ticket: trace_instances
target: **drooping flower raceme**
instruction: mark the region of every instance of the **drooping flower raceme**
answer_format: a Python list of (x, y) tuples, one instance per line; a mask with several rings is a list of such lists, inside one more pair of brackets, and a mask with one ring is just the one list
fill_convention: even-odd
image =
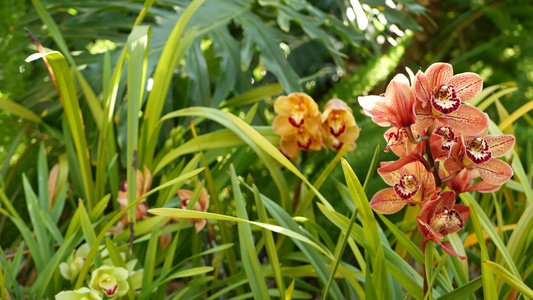
[(359, 102), (365, 113), (371, 117), (374, 122), (381, 126), (394, 126), (385, 133), (387, 144), (385, 151), (391, 150), (400, 158), (395, 161), (382, 163), (378, 171), (386, 183), (393, 187), (376, 192), (370, 203), (371, 207), (380, 213), (389, 214), (397, 212), (405, 206), (419, 204), (422, 209), (421, 214), (417, 218), (419, 230), (424, 237), (422, 250), (429, 239), (442, 246), (445, 251), (452, 255), (458, 256), (449, 243), (441, 241), (446, 235), (460, 230), (469, 217), (468, 206), (453, 203), (459, 193), (472, 191), (493, 192), (513, 176), (513, 172), (510, 166), (504, 161), (497, 159), (510, 151), (514, 144), (515, 138), (511, 135), (488, 135), (488, 115), (476, 108), (464, 103), (471, 100), (480, 93), (483, 83), (479, 75), (472, 73), (463, 73), (454, 75), (452, 66), (445, 63), (437, 63), (432, 65), (424, 72), (419, 71), (416, 76), (411, 76), (412, 87), (404, 75), (396, 76), (387, 87), (385, 94), (378, 96), (359, 97)]
[(89, 287), (94, 290), (103, 293), (108, 297), (111, 298), (124, 296), (127, 292), (129, 288), (129, 285), (127, 281), (128, 275), (128, 270), (120, 267), (112, 267), (107, 265), (103, 265), (91, 273), (91, 280), (89, 284)]

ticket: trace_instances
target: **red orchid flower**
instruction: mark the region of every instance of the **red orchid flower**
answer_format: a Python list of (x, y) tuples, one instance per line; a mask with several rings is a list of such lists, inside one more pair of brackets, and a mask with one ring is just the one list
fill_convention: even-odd
[(387, 87), (385, 94), (378, 96), (362, 96), (358, 98), (358, 102), (362, 107), (366, 115), (370, 116), (375, 123), (383, 127), (392, 126), (399, 128), (405, 127), (415, 123), (417, 118), (414, 111), (414, 106), (416, 99), (413, 91), (410, 86), (408, 78), (402, 74), (397, 74)]
[[(433, 198), (440, 191), (440, 187), (436, 187), (433, 175), (427, 171), (424, 165), (420, 161), (415, 161), (404, 166), (394, 171), (390, 172), (383, 171), (383, 168), (378, 169), (378, 172), (382, 177), (385, 182), (394, 187), (382, 189), (374, 195), (370, 202), (370, 206), (375, 210), (383, 214), (392, 214), (397, 212), (406, 205), (416, 205), (418, 204), (422, 206)], [(381, 162), (382, 167), (386, 167), (391, 162)]]
[(421, 243), (421, 249), (424, 253), (426, 243), (431, 240), (440, 246), (449, 254), (458, 257), (463, 260), (466, 260), (466, 257), (460, 255), (455, 252), (448, 241), (440, 241), (447, 235), (456, 232), (464, 227), (464, 225), (470, 216), (469, 207), (464, 205), (455, 204), (455, 193), (452, 191), (445, 191), (440, 194), (440, 197), (427, 203), (422, 210), (420, 216), (417, 217), (417, 223), (419, 231), (424, 237)]
[(489, 135), (485, 136), (481, 135), (479, 136), (467, 136), (459, 138), (459, 142), (454, 145), (449, 158), (444, 162), (444, 166), (448, 172), (452, 173), (467, 168), (470, 172), (469, 176), (475, 178), (480, 177), (489, 184), (494, 185), (501, 185), (513, 176), (513, 169), (505, 162), (496, 158), (504, 155), (512, 149), (515, 141), (515, 137), (511, 135)]
[(482, 132), (488, 125), (488, 116), (480, 110), (472, 106), (466, 105), (461, 105), (461, 102), (466, 102), (472, 99), (481, 92), (483, 84), (481, 77), (474, 73), (463, 73), (453, 76), (453, 68), (450, 64), (442, 63), (435, 63), (428, 68), (425, 73), (418, 71), (413, 87), (416, 98), (419, 100), (415, 106), (415, 110), (417, 118), (417, 122), (416, 126), (417, 130), (424, 130), (433, 125), (436, 127), (446, 125), (452, 127), (457, 132), (472, 135)]

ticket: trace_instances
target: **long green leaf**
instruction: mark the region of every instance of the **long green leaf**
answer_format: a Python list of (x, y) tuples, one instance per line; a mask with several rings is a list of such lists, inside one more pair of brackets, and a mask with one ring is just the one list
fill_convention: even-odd
[[(261, 269), (261, 265), (257, 256), (250, 224), (239, 222), (238, 225), (238, 234), (243, 266), (248, 278), (251, 289), (255, 299), (268, 299), (268, 289)], [(236, 208), (237, 217), (247, 221), (248, 217), (244, 201), (233, 165), (230, 165), (230, 172), (232, 185)]]
[(77, 157), (80, 168), (86, 195), (86, 199), (89, 205), (89, 211), (94, 204), (94, 184), (92, 180), (92, 174), (86, 139), (83, 122), (80, 112), (80, 108), (71, 73), (64, 56), (58, 52), (45, 53), (45, 55), (54, 73), (64, 109), (64, 116), (66, 116), (72, 135), (73, 140), (76, 148)]
[[(183, 13), (174, 27), (166, 43), (153, 76), (154, 80), (154, 84), (148, 98), (145, 111), (145, 122), (142, 129), (141, 140), (148, 140), (148, 137), (159, 134), (159, 132), (154, 132), (163, 108), (164, 100), (167, 95), (171, 80), (175, 69), (179, 61), (183, 56), (187, 49), (183, 48), (179, 49), (182, 42), (182, 36), (192, 16), (206, 0), (194, 0)], [(143, 163), (150, 168), (155, 147), (154, 143), (153, 148), (143, 149), (139, 152), (144, 156)]]
[[(498, 299), (498, 294), (495, 283), (493, 274), (490, 271), (487, 265), (483, 264), (481, 267), (483, 286), (483, 292), (486, 300), (487, 299), (493, 300)], [(490, 259), (485, 242), (483, 235), (481, 226), (476, 206), (472, 205), (470, 202), (469, 204), (471, 219), (473, 223), (475, 232), (477, 236), (481, 250), (481, 257), (482, 261), (487, 261)]]
[[(148, 44), (150, 37), (150, 27), (144, 26), (135, 26), (128, 38), (127, 43), (128, 77), (128, 82), (127, 91), (128, 95), (127, 116), (127, 132), (128, 136), (127, 143), (127, 193), (128, 203), (134, 202), (137, 197), (137, 170), (143, 168), (137, 165), (138, 139), (139, 135), (139, 117), (140, 105), (143, 98), (147, 64), (148, 48)], [(128, 212), (128, 219), (131, 225), (132, 239), (133, 237), (133, 228), (136, 216), (136, 210), (133, 206)]]
[(524, 283), (520, 277), (516, 277), (502, 266), (496, 263), (489, 261), (484, 261), (483, 264), (487, 266), (490, 271), (499, 277), (508, 284), (524, 295), (529, 298), (533, 298), (533, 290)]
[(45, 230), (45, 226), (42, 220), (38, 200), (25, 174), (23, 176), (23, 182), (24, 192), (26, 199), (27, 206), (30, 217), (35, 233), (36, 238), (39, 245), (39, 253), (44, 261), (48, 261), (51, 257), (50, 244), (50, 240), (48, 234)]
[(2, 109), (11, 113), (12, 114), (22, 118), (29, 121), (37, 123), (41, 123), (42, 121), (39, 116), (38, 116), (30, 110), (23, 106), (17, 103), (5, 98), (0, 98), (0, 109)]
[(317, 244), (301, 234), (285, 228), (275, 225), (252, 221), (235, 217), (205, 212), (187, 210), (172, 208), (155, 208), (149, 210), (149, 213), (156, 215), (166, 216), (174, 218), (201, 218), (217, 220), (237, 222), (242, 222), (261, 227), (271, 231), (276, 232), (303, 242), (314, 247), (321, 252), (327, 257), (331, 259), (333, 258), (329, 250), (322, 245)]
[[(274, 238), (271, 232), (265, 229), (262, 229), (262, 233), (265, 240), (265, 246), (269, 259), (270, 264), (272, 268), (278, 289), (280, 290), (281, 295), (285, 294), (285, 285), (281, 273), (280, 264), (275, 243)], [(259, 221), (263, 223), (267, 223), (268, 219), (267, 213), (264, 206), (261, 196), (260, 192), (255, 184), (252, 186), (253, 190)]]

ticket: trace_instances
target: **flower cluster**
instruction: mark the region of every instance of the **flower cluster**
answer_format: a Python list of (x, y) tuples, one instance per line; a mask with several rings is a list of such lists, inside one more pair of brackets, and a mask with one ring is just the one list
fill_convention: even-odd
[(363, 96), (358, 99), (365, 113), (377, 124), (384, 127), (394, 126), (384, 133), (387, 144), (385, 151), (393, 151), (400, 159), (390, 162), (382, 162), (378, 172), (386, 183), (392, 186), (376, 193), (369, 204), (373, 209), (384, 214), (396, 213), (406, 205), (418, 205), (423, 209), (417, 218), (418, 228), (424, 238), (421, 247), (423, 251), (427, 241), (431, 240), (442, 247), (447, 253), (466, 259), (455, 252), (449, 242), (441, 241), (445, 236), (461, 229), (469, 217), (469, 209), (466, 205), (455, 204), (456, 198), (460, 193), (469, 191), (490, 192), (497, 190), (514, 174), (508, 163), (496, 158), (503, 156), (512, 149), (515, 139), (513, 135), (488, 135), (488, 116), (477, 108), (466, 103), (480, 93), (483, 83), (479, 75), (472, 73), (463, 73), (454, 75), (452, 65), (444, 63), (437, 63), (432, 65), (424, 72), (419, 71), (416, 76), (408, 69), (410, 79), (399, 73), (388, 85), (384, 94), (377, 96)]
[(348, 146), (348, 151), (353, 151), (356, 147), (355, 142), (359, 134), (359, 129), (357, 126), (350, 107), (344, 101), (335, 98), (328, 101), (324, 107), (323, 113), (321, 114), (317, 104), (311, 97), (304, 93), (292, 93), (287, 96), (282, 96), (278, 97), (274, 104), (275, 113), (278, 113), (272, 125), (274, 132), (281, 136), (280, 145), (281, 150), (285, 155), (291, 159), (295, 159), (298, 155), (300, 150), (313, 150), (317, 151), (326, 146), (338, 152), (346, 143)]

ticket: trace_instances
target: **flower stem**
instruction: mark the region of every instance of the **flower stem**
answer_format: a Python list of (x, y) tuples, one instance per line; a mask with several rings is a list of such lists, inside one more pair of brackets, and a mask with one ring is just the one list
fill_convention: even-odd
[(418, 136), (418, 138), (415, 138), (411, 128), (410, 126), (404, 126), (403, 128), (405, 131), (408, 137), (410, 142), (414, 144), (418, 144), (425, 140), (428, 140), (429, 142), (429, 135), (423, 136)]

